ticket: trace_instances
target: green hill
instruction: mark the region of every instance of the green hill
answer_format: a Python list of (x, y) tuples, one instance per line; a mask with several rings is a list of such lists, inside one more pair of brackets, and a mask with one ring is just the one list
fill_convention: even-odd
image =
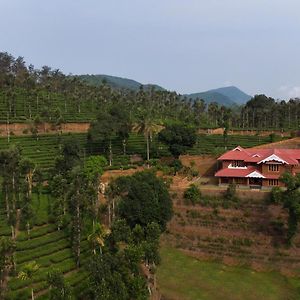
[(221, 94), (227, 97), (232, 101), (233, 101), (238, 104), (244, 104), (251, 99), (252, 96), (249, 95), (245, 93), (238, 88), (234, 86), (229, 86), (227, 87), (226, 87), (210, 90), (210, 92), (216, 92)]
[[(230, 87), (225, 87), (211, 90), (204, 92), (195, 93), (184, 95), (188, 98), (194, 100), (198, 98), (203, 100), (207, 103), (215, 102), (227, 106), (232, 106), (238, 104), (243, 104), (252, 98), (251, 97), (236, 87), (232, 86), (228, 86)], [(114, 76), (106, 75), (90, 75), (76, 75), (76, 77), (82, 80), (91, 85), (96, 86), (101, 86), (104, 82), (114, 89), (123, 89), (137, 91), (142, 87), (146, 90), (153, 88), (158, 91), (164, 91), (165, 89), (159, 85), (151, 84), (143, 84), (137, 81), (131, 79)]]
[(75, 77), (77, 77), (82, 80), (89, 84), (96, 86), (99, 86), (104, 83), (104, 82), (110, 86), (115, 89), (124, 89), (137, 91), (138, 90), (142, 87), (147, 90), (153, 88), (156, 90), (165, 90), (165, 89), (157, 85), (153, 84), (143, 84), (134, 80), (115, 76), (105, 75), (78, 75)]
[(196, 93), (187, 95), (184, 95), (188, 98), (193, 100), (200, 99), (204, 100), (206, 103), (210, 103), (215, 102), (222, 105), (229, 106), (235, 106), (233, 105), (237, 104), (228, 97), (220, 93), (211, 91), (207, 91), (207, 92)]
[(232, 106), (238, 104), (240, 105), (245, 103), (252, 98), (251, 97), (236, 87), (232, 86), (228, 86), (230, 87), (226, 87), (215, 89), (209, 90), (205, 92), (195, 93), (184, 95), (188, 98), (194, 100), (198, 98), (198, 99), (202, 99), (206, 102), (208, 103), (215, 102), (222, 105), (228, 106)]

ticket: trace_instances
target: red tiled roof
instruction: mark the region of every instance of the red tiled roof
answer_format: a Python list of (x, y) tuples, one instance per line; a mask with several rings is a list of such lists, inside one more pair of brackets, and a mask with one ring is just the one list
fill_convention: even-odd
[(256, 168), (252, 166), (248, 166), (248, 167), (243, 169), (239, 168), (225, 168), (218, 171), (215, 175), (217, 177), (245, 177), (255, 171), (261, 174)]
[(227, 152), (217, 159), (220, 160), (241, 160), (247, 162), (253, 162), (258, 163), (272, 156), (272, 155), (277, 156), (281, 160), (288, 164), (295, 165), (299, 165), (300, 155), (300, 149), (257, 149), (253, 148), (249, 149), (245, 149), (239, 146), (234, 149)]

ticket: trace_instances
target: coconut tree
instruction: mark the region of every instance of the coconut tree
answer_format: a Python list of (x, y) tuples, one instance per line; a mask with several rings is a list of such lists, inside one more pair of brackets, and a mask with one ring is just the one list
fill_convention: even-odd
[(150, 113), (146, 113), (148, 114), (143, 114), (143, 116), (139, 118), (139, 119), (137, 123), (133, 128), (135, 132), (141, 133), (145, 136), (146, 142), (147, 160), (148, 166), (149, 168), (150, 152), (150, 143), (152, 140), (154, 134), (158, 132), (161, 127), (157, 124), (153, 118), (152, 118)]
[(93, 229), (93, 232), (89, 235), (87, 239), (91, 246), (93, 254), (95, 255), (96, 253), (97, 247), (102, 255), (102, 248), (104, 245), (104, 240), (106, 236), (110, 234), (110, 230), (99, 223), (96, 223)]
[[(20, 279), (25, 281), (26, 280), (32, 280), (34, 276), (39, 269), (39, 265), (34, 261), (32, 261), (24, 266), (23, 269), (19, 272), (18, 277)], [(34, 300), (34, 290), (32, 286), (31, 289), (31, 299)]]

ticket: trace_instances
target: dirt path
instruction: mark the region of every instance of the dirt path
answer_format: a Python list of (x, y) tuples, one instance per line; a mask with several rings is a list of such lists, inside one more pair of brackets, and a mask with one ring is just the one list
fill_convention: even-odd
[[(61, 128), (56, 127), (56, 129), (52, 124), (48, 123), (44, 123), (37, 126), (38, 132), (38, 134), (55, 134), (59, 131), (63, 133), (84, 133), (88, 131), (90, 124), (91, 123), (78, 123), (72, 122), (74, 123), (66, 123), (61, 125)], [(5, 137), (9, 134), (11, 135), (18, 136), (31, 135), (32, 124), (25, 123), (21, 123), (3, 124), (4, 123), (0, 124), (0, 136)]]

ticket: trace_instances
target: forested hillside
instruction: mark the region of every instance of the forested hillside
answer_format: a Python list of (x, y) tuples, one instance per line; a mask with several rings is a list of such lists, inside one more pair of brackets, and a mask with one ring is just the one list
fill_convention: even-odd
[[(90, 85), (76, 77), (70, 77), (47, 66), (38, 69), (26, 64), (22, 57), (15, 58), (7, 53), (0, 53), (0, 121), (5, 124), (24, 121), (30, 125), (21, 136), (16, 136), (8, 130), (0, 140), (0, 170), (1, 182), (0, 205), (0, 299), (100, 299), (115, 300), (148, 299), (150, 294), (159, 297), (156, 281), (156, 267), (160, 262), (159, 247), (160, 235), (165, 231), (172, 216), (175, 194), (172, 201), (169, 192), (172, 180), (179, 174), (187, 178), (193, 178), (199, 175), (193, 164), (184, 167), (179, 159), (182, 154), (210, 154), (215, 156), (238, 145), (250, 147), (273, 141), (282, 137), (273, 135), (261, 136), (259, 130), (270, 128), (288, 131), (298, 131), (300, 102), (296, 99), (279, 103), (263, 95), (256, 96), (243, 106), (232, 108), (221, 106), (214, 102), (208, 104), (201, 99), (190, 99), (169, 91), (140, 87), (136, 90), (116, 89), (104, 82), (97, 86)], [(89, 122), (90, 126), (87, 133), (69, 135), (62, 132), (62, 125), (68, 122)], [(101, 174), (118, 170), (121, 175), (127, 168), (131, 176), (123, 176), (103, 182)], [(229, 129), (253, 129), (257, 134), (252, 136), (228, 135)], [(218, 135), (198, 134), (200, 128), (208, 128), (224, 127), (224, 134)], [(50, 123), (53, 128), (52, 134), (47, 134), (45, 122)]]
[(229, 108), (212, 101), (208, 105), (203, 99), (184, 97), (174, 92), (149, 88), (141, 88), (136, 91), (115, 89), (104, 82), (97, 86), (87, 84), (76, 77), (68, 77), (58, 70), (43, 66), (40, 70), (31, 65), (26, 64), (22, 57), (15, 58), (7, 53), (0, 53), (0, 121), (4, 123), (19, 122), (28, 122), (34, 125), (45, 121), (59, 127), (63, 122), (78, 121), (92, 121), (96, 119), (99, 111), (108, 111), (113, 104), (124, 108), (133, 123), (151, 116), (155, 123), (163, 125), (177, 122), (203, 128), (210, 128), (221, 127), (247, 129), (251, 128), (255, 130), (268, 129), (290, 130), (299, 128), (300, 112), (300, 103), (299, 99), (277, 102), (273, 99), (263, 95), (256, 96), (241, 107)]

